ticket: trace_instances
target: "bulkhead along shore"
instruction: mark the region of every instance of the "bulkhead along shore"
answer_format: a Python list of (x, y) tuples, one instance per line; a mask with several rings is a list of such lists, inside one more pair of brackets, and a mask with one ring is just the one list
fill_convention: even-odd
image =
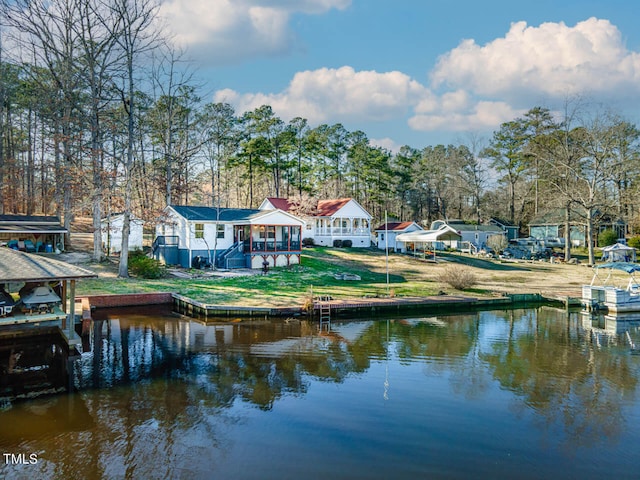
[[(114, 263), (93, 264), (84, 256), (67, 257), (68, 261), (78, 262), (97, 272), (100, 277), (79, 282), (78, 296), (123, 295), (146, 293), (171, 293), (199, 309), (217, 310), (233, 315), (243, 311), (261, 315), (269, 314), (286, 315), (313, 308), (313, 301), (331, 302), (333, 309), (359, 309), (367, 305), (376, 310), (437, 306), (439, 310), (472, 308), (482, 305), (502, 306), (517, 301), (551, 300), (571, 303), (580, 298), (581, 286), (590, 282), (593, 272), (587, 264), (579, 263), (505, 260), (458, 253), (439, 253), (436, 262), (401, 254), (391, 254), (387, 260), (383, 252), (366, 249), (340, 249), (315, 247), (303, 250), (301, 265), (271, 269), (267, 272), (181, 269), (169, 269), (163, 279), (118, 279)], [(471, 285), (463, 289), (455, 289), (446, 281), (451, 272), (471, 277)]]

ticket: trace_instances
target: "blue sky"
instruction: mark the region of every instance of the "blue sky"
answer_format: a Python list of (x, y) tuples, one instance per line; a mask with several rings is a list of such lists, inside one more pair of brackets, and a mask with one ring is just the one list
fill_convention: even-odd
[(196, 77), (202, 81), (205, 100), (230, 102), (238, 113), (269, 103), (285, 122), (298, 115), (308, 119), (311, 125), (341, 123), (349, 130), (363, 130), (373, 142), (394, 150), (404, 144), (419, 148), (429, 145), (468, 142), (471, 134), (487, 140), (502, 122), (512, 120), (537, 104), (559, 110), (567, 98), (580, 95), (594, 102), (602, 102), (635, 123), (640, 99), (640, 9), (632, 0), (571, 1), (383, 0), (164, 0), (161, 9), (167, 24), (196, 66)]

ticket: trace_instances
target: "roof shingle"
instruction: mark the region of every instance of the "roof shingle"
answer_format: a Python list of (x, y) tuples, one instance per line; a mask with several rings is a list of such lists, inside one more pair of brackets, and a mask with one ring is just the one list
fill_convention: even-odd
[(44, 256), (17, 251), (4, 247), (0, 249), (0, 283), (13, 282), (21, 282), (26, 281), (30, 282), (60, 280), (71, 280), (83, 278), (94, 278), (98, 275), (89, 270), (55, 259)]

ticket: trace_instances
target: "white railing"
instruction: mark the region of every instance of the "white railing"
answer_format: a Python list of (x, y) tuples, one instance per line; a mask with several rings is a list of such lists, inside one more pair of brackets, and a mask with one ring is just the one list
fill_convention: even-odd
[(365, 228), (356, 229), (344, 228), (330, 228), (326, 229), (316, 229), (316, 235), (321, 236), (370, 236), (370, 230)]

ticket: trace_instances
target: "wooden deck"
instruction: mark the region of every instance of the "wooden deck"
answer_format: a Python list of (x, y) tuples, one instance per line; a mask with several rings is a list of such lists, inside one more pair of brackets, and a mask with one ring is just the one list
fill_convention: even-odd
[(319, 315), (322, 308), (330, 308), (332, 314), (361, 313), (385, 313), (389, 314), (406, 312), (412, 310), (426, 310), (430, 312), (451, 312), (468, 311), (480, 309), (509, 308), (545, 303), (557, 303), (567, 307), (580, 306), (580, 299), (562, 295), (551, 297), (538, 294), (519, 294), (500, 297), (481, 299), (473, 297), (446, 295), (427, 297), (390, 297), (339, 300), (326, 300), (318, 301), (314, 306), (315, 313)]
[[(518, 294), (491, 298), (481, 299), (474, 297), (443, 295), (428, 297), (385, 297), (337, 300), (329, 297), (318, 298), (314, 303), (313, 315), (323, 320), (329, 319), (339, 314), (392, 314), (418, 310), (433, 312), (450, 312), (471, 311), (481, 309), (509, 308), (546, 303), (557, 303), (567, 307), (580, 305), (579, 299), (560, 295), (552, 298), (537, 294)], [(272, 316), (277, 317), (302, 315), (306, 313), (301, 307), (252, 307), (217, 305), (205, 304), (181, 295), (173, 294), (173, 304), (178, 312), (194, 318), (223, 317), (258, 317)]]

